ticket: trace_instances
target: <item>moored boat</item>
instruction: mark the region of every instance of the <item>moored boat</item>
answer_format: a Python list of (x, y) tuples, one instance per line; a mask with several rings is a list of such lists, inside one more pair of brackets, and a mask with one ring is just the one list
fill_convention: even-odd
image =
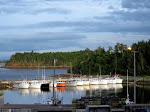
[(17, 88), (24, 89), (28, 89), (29, 87), (29, 83), (25, 80), (21, 81), (17, 86)]
[(60, 80), (56, 81), (57, 83), (57, 85), (55, 86), (60, 87), (65, 87), (66, 83), (66, 81)]
[(90, 81), (90, 85), (98, 85), (99, 83), (99, 82), (98, 78), (92, 78), (88, 81)]
[(39, 81), (35, 80), (31, 81), (31, 82), (29, 86), (29, 88), (41, 88), (41, 83)]
[(106, 78), (108, 84), (116, 84), (116, 80), (113, 78)]
[(104, 85), (108, 83), (108, 80), (104, 79), (99, 79), (99, 83), (98, 84)]
[(76, 86), (83, 86), (83, 80), (79, 79), (74, 80), (76, 81)]
[(115, 74), (113, 75), (112, 75), (114, 79), (115, 79), (117, 84), (121, 84), (123, 80), (123, 78), (122, 80), (119, 76), (119, 74)]
[(91, 82), (87, 79), (83, 79), (83, 84), (84, 86), (88, 86), (90, 83)]
[(76, 85), (76, 81), (74, 80), (67, 80), (66, 83), (66, 85), (64, 86), (69, 87), (75, 87)]

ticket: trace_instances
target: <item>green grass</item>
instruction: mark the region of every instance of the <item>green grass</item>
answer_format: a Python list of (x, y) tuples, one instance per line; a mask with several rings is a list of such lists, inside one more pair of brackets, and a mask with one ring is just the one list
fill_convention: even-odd
[(150, 78), (150, 76), (137, 76), (142, 78), (144, 77), (145, 78)]
[(0, 92), (0, 96), (4, 95), (3, 94), (3, 92)]

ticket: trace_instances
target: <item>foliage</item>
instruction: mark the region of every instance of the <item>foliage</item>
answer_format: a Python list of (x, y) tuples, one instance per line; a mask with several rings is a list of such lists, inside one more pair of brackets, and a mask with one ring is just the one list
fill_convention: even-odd
[(3, 92), (0, 92), (0, 96), (4, 95), (3, 94)]
[(136, 74), (140, 76), (143, 75), (150, 75), (150, 40), (146, 41), (141, 41), (137, 43), (133, 43), (132, 48), (133, 48), (131, 52), (127, 50), (127, 45), (121, 44), (122, 43), (118, 43), (114, 46), (114, 50), (112, 46), (109, 46), (109, 48), (106, 52), (104, 48), (99, 47), (95, 50), (91, 50), (88, 48), (82, 51), (70, 52), (57, 52), (37, 53), (33, 51), (32, 52), (16, 53), (17, 54), (11, 56), (11, 60), (7, 61), (6, 66), (53, 66), (53, 60), (57, 58), (56, 66), (72, 66), (73, 73), (86, 75), (91, 74), (95, 75), (100, 74), (100, 69), (98, 68), (101, 68), (101, 74), (105, 75), (117, 73), (124, 75), (126, 75), (126, 71), (128, 68), (129, 72), (129, 75), (133, 75), (134, 70), (134, 54), (132, 51), (138, 51), (138, 53), (136, 53), (136, 69), (137, 73)]

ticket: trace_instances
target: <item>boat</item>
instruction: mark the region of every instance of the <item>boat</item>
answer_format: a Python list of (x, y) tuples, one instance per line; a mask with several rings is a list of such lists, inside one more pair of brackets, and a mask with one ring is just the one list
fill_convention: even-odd
[(34, 80), (32, 81), (31, 82), (29, 88), (41, 88), (41, 83), (39, 81), (35, 80)]
[(17, 86), (17, 88), (24, 89), (28, 89), (29, 87), (29, 83), (25, 80), (21, 81), (20, 82)]
[(83, 86), (83, 80), (79, 79), (75, 79), (76, 83), (76, 86)]
[(49, 84), (49, 81), (47, 80), (45, 80), (45, 69), (42, 69), (42, 80), (40, 81), (41, 85), (44, 84)]
[(116, 80), (112, 77), (108, 78), (110, 77), (106, 78), (104, 79), (106, 79), (108, 84), (116, 84)]
[(90, 81), (90, 85), (98, 85), (99, 83), (99, 82), (98, 78), (92, 78), (88, 80)]
[(99, 83), (97, 84), (106, 85), (108, 82), (108, 80), (104, 79), (99, 79)]
[(83, 79), (83, 85), (85, 86), (89, 86), (90, 82), (88, 79)]
[(115, 79), (117, 84), (122, 84), (123, 78), (122, 80), (119, 76), (119, 74), (116, 74), (112, 75), (114, 79)]
[(60, 80), (56, 81), (57, 85), (55, 86), (60, 87), (65, 87), (66, 83), (66, 81)]
[(104, 85), (108, 83), (108, 80), (104, 79), (102, 79), (101, 72), (101, 66), (99, 64), (99, 70), (100, 72), (99, 83), (97, 84)]
[(66, 85), (64, 86), (69, 87), (75, 87), (76, 85), (76, 81), (74, 80), (67, 80), (66, 83)]

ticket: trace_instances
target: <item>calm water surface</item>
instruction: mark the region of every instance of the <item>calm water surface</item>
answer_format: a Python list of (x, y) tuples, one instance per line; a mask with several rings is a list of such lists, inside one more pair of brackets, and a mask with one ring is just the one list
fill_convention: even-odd
[[(39, 69), (39, 75), (38, 74), (38, 69), (14, 69), (0, 68), (0, 80), (8, 80), (23, 79), (37, 79), (38, 77), (39, 76), (39, 78), (42, 78), (42, 72), (44, 73), (43, 69)], [(54, 70), (52, 69), (45, 69), (45, 77), (48, 78), (50, 78), (48, 77), (54, 74)], [(67, 73), (67, 69), (56, 69), (56, 75)]]
[[(118, 96), (122, 98), (126, 98), (126, 85), (118, 84), (112, 84), (114, 85), (108, 84), (110, 85), (100, 85), (86, 86), (68, 87), (59, 87), (55, 88), (56, 93), (58, 98), (61, 99), (63, 98), (63, 104), (71, 104), (72, 102), (72, 98), (80, 98), (86, 96)], [(43, 91), (40, 89), (19, 89), (7, 90), (3, 90), (4, 96), (4, 103), (17, 104), (27, 104), (42, 103), (47, 103), (47, 101), (51, 99), (52, 95), (52, 88), (48, 88), (50, 89), (47, 91)], [(137, 87), (137, 102), (138, 104), (143, 103), (149, 104), (150, 102), (150, 87)], [(130, 99), (133, 101), (133, 85), (130, 85), (129, 88)]]

